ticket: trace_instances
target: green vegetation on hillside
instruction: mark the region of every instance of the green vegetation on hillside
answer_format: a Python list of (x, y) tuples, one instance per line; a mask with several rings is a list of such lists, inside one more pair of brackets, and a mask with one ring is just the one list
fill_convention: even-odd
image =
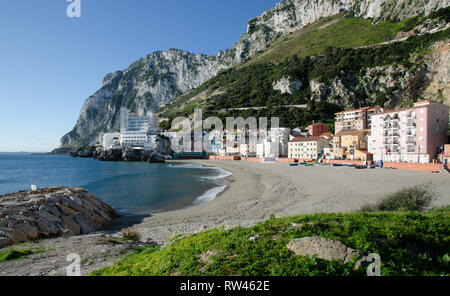
[[(398, 85), (377, 94), (375, 100), (370, 96), (355, 77), (362, 74), (365, 69), (388, 65), (401, 65), (409, 69), (418, 68), (417, 62), (428, 52), (431, 45), (438, 41), (449, 39), (450, 35), (450, 29), (436, 33), (410, 37), (405, 41), (379, 46), (353, 49), (348, 48), (327, 47), (321, 55), (301, 58), (295, 55), (277, 64), (251, 64), (245, 67), (230, 69), (222, 72), (198, 88), (183, 95), (160, 111), (161, 117), (172, 119), (178, 116), (190, 116), (196, 107), (204, 110), (203, 117), (218, 116), (223, 120), (227, 117), (249, 116), (268, 117), (276, 116), (280, 118), (280, 125), (288, 127), (306, 126), (312, 119), (322, 121), (332, 126), (334, 119), (334, 113), (346, 108), (356, 108), (368, 105), (374, 105), (385, 106), (387, 101), (391, 100), (393, 92), (402, 87)], [(311, 91), (310, 84), (312, 80), (325, 83), (337, 78), (341, 79), (343, 84), (354, 91), (354, 96), (350, 97), (346, 106), (321, 100), (311, 100)], [(293, 95), (283, 94), (273, 89), (273, 83), (286, 75), (302, 82), (303, 86), (301, 90)], [(408, 106), (418, 98), (421, 85), (420, 74), (418, 79), (414, 79), (414, 84), (410, 86), (411, 97), (402, 98), (401, 105)], [(257, 107), (264, 106), (269, 108), (260, 110), (230, 111), (223, 113), (216, 112), (223, 108)], [(309, 109), (287, 108), (279, 106), (307, 104)], [(338, 101), (343, 98), (334, 98)]]
[(346, 48), (355, 48), (385, 42), (393, 39), (396, 34), (404, 28), (406, 21), (396, 23), (388, 22), (384, 22), (372, 24), (370, 20), (366, 20), (359, 18), (345, 18), (339, 14), (339, 16), (331, 17), (308, 26), (285, 37), (277, 41), (265, 50), (253, 57), (249, 61), (238, 66), (239, 67), (244, 67), (248, 65), (259, 63), (278, 63), (289, 57), (296, 55), (300, 57), (310, 56), (322, 53), (327, 47)]
[(343, 265), (336, 261), (329, 262), (315, 257), (302, 257), (293, 254), (285, 247), (292, 239), (313, 236), (318, 236), (340, 241), (348, 246), (361, 251), (365, 254), (378, 253), (381, 257), (381, 272), (382, 276), (403, 275), (450, 275), (449, 228), (450, 206), (423, 214), (415, 212), (388, 212), (372, 213), (320, 214), (281, 218), (272, 218), (251, 228), (238, 227), (227, 231), (222, 228), (210, 230), (178, 239), (163, 248), (151, 246), (128, 255), (112, 266), (93, 272), (93, 275), (133, 275), (137, 276), (148, 275), (220, 275), (267, 276), (352, 275), (365, 275), (365, 269), (354, 270), (354, 264)]

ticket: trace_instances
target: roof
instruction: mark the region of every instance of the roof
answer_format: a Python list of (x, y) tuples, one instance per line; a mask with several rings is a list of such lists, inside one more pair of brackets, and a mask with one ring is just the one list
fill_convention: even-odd
[(428, 106), (429, 105), (434, 104), (441, 104), (431, 99), (427, 100), (425, 100), (419, 101), (415, 103), (414, 102), (415, 106), (406, 108), (396, 109), (385, 108), (387, 111), (379, 113), (373, 114), (372, 116), (382, 115), (392, 113), (410, 110), (413, 110), (421, 108), (428, 105), (415, 105), (418, 104), (429, 102)]
[(372, 108), (370, 107), (364, 107), (362, 108), (350, 110), (347, 110), (336, 113), (334, 114), (341, 114), (351, 112), (355, 112), (359, 111), (368, 110)]
[[(347, 113), (351, 112), (355, 112), (367, 110), (368, 111), (372, 110), (381, 109), (384, 111), (382, 112), (386, 112), (390, 110), (396, 110), (392, 108), (378, 107), (378, 106), (376, 107), (364, 107), (359, 109), (347, 110), (336, 113), (335, 114), (335, 115)], [(379, 114), (381, 113), (376, 113)]]
[(347, 131), (342, 131), (337, 133), (336, 136), (351, 135), (359, 135), (365, 133), (370, 132), (370, 130), (345, 130)]
[(373, 154), (369, 152), (368, 151), (359, 149), (355, 149), (355, 150), (364, 154), (368, 154), (366, 155)]
[(326, 132), (322, 133), (319, 137), (331, 137), (334, 135), (330, 132)]
[(321, 138), (319, 137), (296, 137), (288, 142), (291, 142), (289, 143), (298, 142), (316, 142)]

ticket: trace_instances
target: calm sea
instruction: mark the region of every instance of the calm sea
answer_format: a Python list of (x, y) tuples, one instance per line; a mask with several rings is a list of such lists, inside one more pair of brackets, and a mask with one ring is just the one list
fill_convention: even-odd
[(151, 164), (143, 162), (103, 162), (92, 159), (73, 158), (65, 155), (46, 155), (23, 153), (0, 153), (0, 195), (21, 190), (29, 190), (31, 183), (39, 187), (64, 186), (73, 186), (82, 187), (94, 193), (101, 199), (113, 207), (121, 214), (144, 214), (187, 207), (197, 203), (210, 201), (225, 188), (224, 179), (229, 173), (219, 168), (210, 168), (188, 164)]

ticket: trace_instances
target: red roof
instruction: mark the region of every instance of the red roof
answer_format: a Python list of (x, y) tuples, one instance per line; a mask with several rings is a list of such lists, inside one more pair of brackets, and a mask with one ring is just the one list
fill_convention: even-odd
[(324, 132), (326, 133), (322, 133), (319, 137), (331, 137), (334, 135), (330, 132)]

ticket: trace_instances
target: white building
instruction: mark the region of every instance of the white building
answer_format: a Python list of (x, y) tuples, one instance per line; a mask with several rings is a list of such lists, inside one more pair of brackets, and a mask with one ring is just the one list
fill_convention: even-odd
[(120, 113), (120, 126), (121, 130), (120, 135), (120, 145), (126, 147), (150, 149), (153, 149), (156, 140), (155, 136), (159, 128), (159, 121), (156, 115), (152, 111), (147, 112), (145, 116), (139, 116), (138, 114), (132, 113), (126, 108), (121, 108)]
[(103, 137), (103, 145), (104, 149), (119, 149), (121, 148), (120, 141), (120, 136), (121, 134), (117, 132), (113, 133), (105, 133)]
[(323, 154), (323, 148), (329, 148), (330, 144), (329, 140), (325, 138), (319, 137), (294, 137), (289, 143), (289, 153), (288, 158), (297, 158), (315, 160), (319, 159)]
[(269, 138), (264, 139), (262, 143), (258, 143), (256, 146), (256, 156), (260, 158), (275, 158), (279, 157), (280, 151), (280, 142), (278, 137), (271, 138), (267, 137)]

